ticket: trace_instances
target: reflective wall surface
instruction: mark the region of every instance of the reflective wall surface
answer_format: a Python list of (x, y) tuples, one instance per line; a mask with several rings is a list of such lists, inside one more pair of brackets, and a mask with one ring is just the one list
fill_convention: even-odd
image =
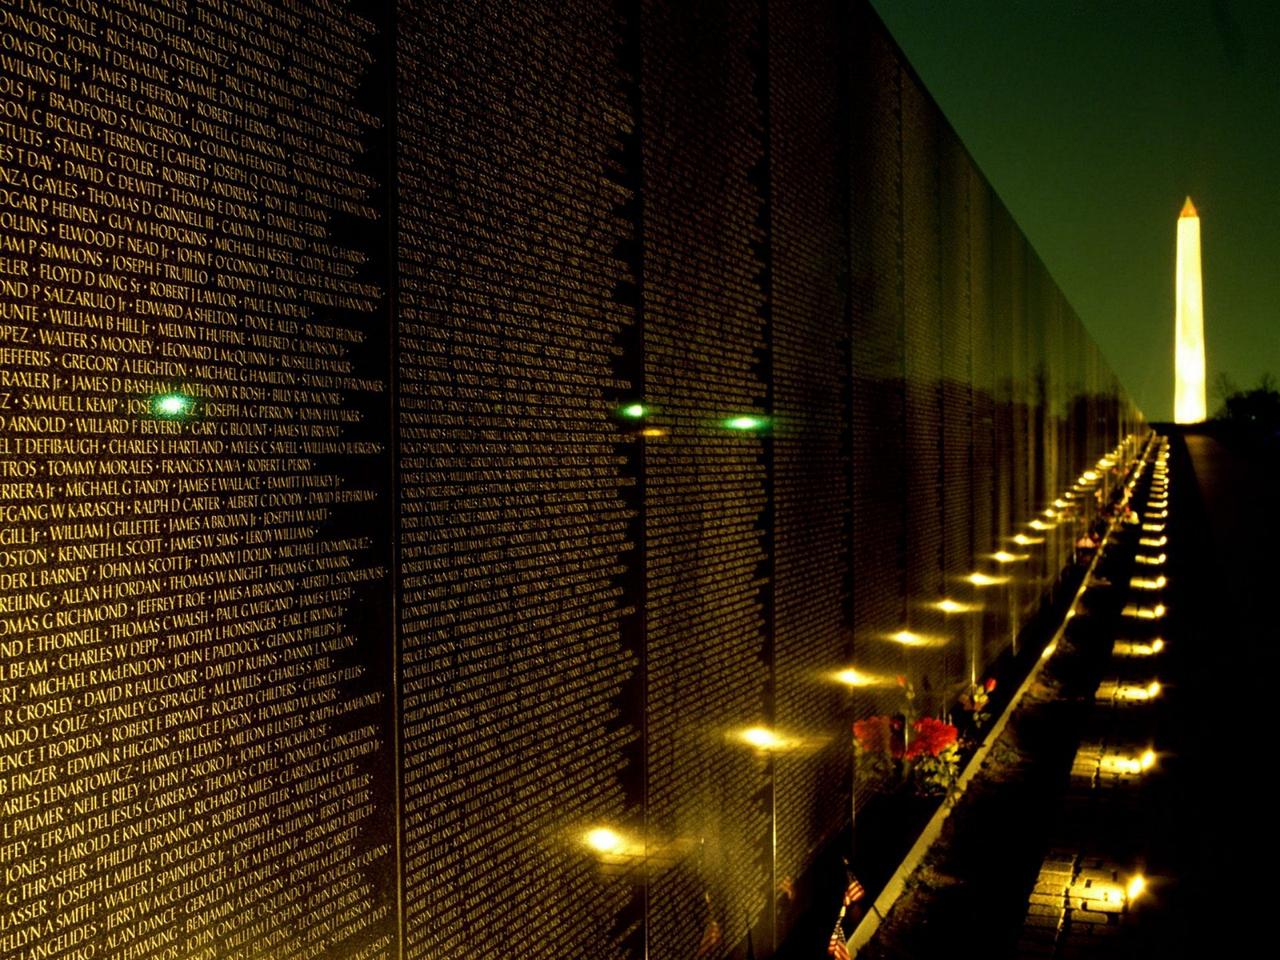
[[(891, 710), (899, 675), (936, 714), (1003, 653), (1069, 556), (1073, 534), (1043, 511), (1142, 422), (1052, 279), (868, 8), (813, 0), (571, 0), (563, 4), (106, 1), (13, 5), (0, 12), (0, 629), (0, 954), (17, 958), (469, 958), (514, 942), (530, 958), (770, 956), (806, 903), (809, 868), (877, 785), (853, 774), (850, 721)], [(837, 676), (852, 668), (888, 684), (852, 687)], [(964, 579), (977, 571), (1011, 578), (989, 588)]]

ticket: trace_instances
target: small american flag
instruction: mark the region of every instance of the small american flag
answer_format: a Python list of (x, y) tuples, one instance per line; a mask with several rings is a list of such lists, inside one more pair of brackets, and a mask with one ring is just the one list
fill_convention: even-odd
[(705, 960), (714, 956), (718, 951), (723, 939), (720, 925), (713, 915), (710, 892), (707, 892), (704, 896), (707, 915), (707, 921), (694, 960)]
[(846, 908), (860, 900), (865, 896), (865, 891), (863, 887), (856, 878), (850, 877), (850, 882), (845, 892), (843, 899), (843, 906)]
[(708, 921), (703, 933), (695, 958), (699, 960), (712, 957), (716, 952), (722, 941), (722, 937), (719, 924), (713, 919)]
[(850, 956), (846, 943), (841, 923), (838, 921), (832, 934), (828, 948), (828, 955), (836, 960), (850, 960)]

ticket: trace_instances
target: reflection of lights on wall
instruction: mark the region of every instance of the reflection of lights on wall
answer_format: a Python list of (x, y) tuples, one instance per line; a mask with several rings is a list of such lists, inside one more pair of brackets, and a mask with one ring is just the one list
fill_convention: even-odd
[(965, 581), (976, 587), (980, 588), (1008, 583), (1011, 577), (1006, 576), (992, 576), (984, 574), (980, 572), (974, 572), (965, 577)]
[(174, 392), (156, 396), (152, 401), (152, 410), (155, 416), (170, 419), (181, 418), (189, 413), (193, 406), (192, 398), (181, 393)]
[(947, 644), (946, 636), (927, 636), (908, 630), (900, 630), (893, 634), (888, 634), (884, 639), (892, 641), (903, 646), (942, 646)]
[(1006, 564), (1024, 561), (1029, 559), (1029, 555), (1025, 554), (1014, 554), (1007, 551), (999, 551), (991, 555), (991, 559), (1000, 564)]
[(835, 681), (850, 687), (867, 687), (887, 683), (887, 679), (876, 675), (866, 673), (855, 668), (846, 668), (835, 673), (832, 677)]
[(1206, 419), (1206, 389), (1204, 327), (1201, 263), (1200, 224), (1196, 209), (1188, 196), (1178, 220), (1175, 288), (1176, 298), (1175, 333), (1175, 378), (1174, 419), (1176, 423), (1199, 423)]
[(1165, 523), (1143, 523), (1141, 527), (1143, 532), (1152, 533), (1162, 533), (1165, 529)]
[(1140, 554), (1135, 556), (1135, 559), (1138, 564), (1150, 566), (1160, 566), (1165, 564), (1168, 556), (1164, 553), (1156, 555), (1150, 555)]
[(749, 415), (740, 415), (726, 419), (723, 424), (728, 429), (745, 432), (761, 430), (767, 425), (767, 419), (761, 416)]
[(614, 830), (604, 827), (598, 827), (588, 831), (583, 837), (584, 844), (597, 853), (608, 854), (617, 854), (623, 852), (627, 845), (623, 837)]
[(1031, 520), (1028, 525), (1031, 529), (1038, 531), (1045, 531), (1051, 529), (1053, 525), (1045, 522), (1039, 519)]
[(641, 430), (642, 436), (649, 438), (655, 438), (662, 437), (667, 435), (667, 430), (660, 428), (651, 428), (653, 427)]
[(1045, 543), (1043, 537), (1032, 537), (1025, 534), (1019, 533), (1012, 538), (1014, 543), (1020, 546), (1025, 546)]
[(618, 412), (622, 416), (628, 419), (641, 419), (645, 417), (648, 412), (646, 407), (642, 403), (634, 402), (620, 407)]
[(742, 742), (759, 750), (768, 751), (784, 749), (792, 744), (790, 740), (765, 727), (756, 726), (744, 729), (738, 732), (736, 736)]
[(983, 608), (980, 604), (966, 603), (960, 602), (950, 598), (945, 598), (933, 604), (935, 609), (947, 614), (956, 614), (978, 612)]
[(1156, 548), (1163, 547), (1168, 543), (1167, 535), (1163, 535), (1157, 538), (1151, 538), (1145, 537), (1139, 539), (1139, 545), (1145, 547), (1152, 547)]

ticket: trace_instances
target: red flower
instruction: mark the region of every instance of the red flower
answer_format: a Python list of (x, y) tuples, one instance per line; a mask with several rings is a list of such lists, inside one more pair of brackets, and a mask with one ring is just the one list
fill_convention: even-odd
[(912, 726), (913, 737), (907, 749), (906, 756), (910, 759), (925, 755), (936, 757), (958, 741), (958, 732), (955, 726), (930, 717), (918, 719)]
[(993, 678), (988, 678), (984, 684), (984, 688), (988, 693), (993, 692), (997, 685), (997, 681)]

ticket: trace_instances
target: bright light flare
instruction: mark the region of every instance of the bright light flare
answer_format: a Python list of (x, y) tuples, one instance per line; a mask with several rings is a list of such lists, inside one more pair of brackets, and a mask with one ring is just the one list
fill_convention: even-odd
[(741, 415), (728, 418), (724, 422), (724, 426), (729, 429), (744, 432), (758, 431), (764, 429), (768, 422), (766, 417), (752, 415)]
[(193, 399), (181, 393), (174, 392), (155, 397), (152, 402), (152, 410), (155, 415), (163, 418), (172, 419), (180, 418), (188, 414), (193, 406)]
[(1027, 523), (1029, 527), (1037, 531), (1045, 531), (1051, 529), (1055, 525), (1046, 523), (1039, 519), (1035, 519)]
[(607, 827), (598, 827), (590, 830), (583, 836), (582, 841), (587, 847), (600, 854), (620, 854), (626, 849), (627, 843), (623, 836), (617, 832)]
[(1147, 884), (1145, 878), (1140, 874), (1134, 876), (1129, 880), (1125, 891), (1127, 900), (1131, 903), (1141, 896), (1146, 889)]
[(642, 419), (647, 415), (648, 411), (644, 404), (636, 402), (625, 405), (619, 408), (619, 414), (624, 417), (630, 419)]
[(1012, 539), (1014, 543), (1020, 546), (1043, 544), (1045, 541), (1043, 537), (1033, 537), (1020, 533), (1015, 535)]
[(833, 674), (832, 678), (837, 682), (849, 687), (858, 688), (887, 684), (889, 679), (872, 674), (868, 674), (855, 668), (846, 668)]
[(801, 742), (763, 726), (754, 726), (738, 731), (733, 735), (735, 739), (757, 750), (769, 752), (787, 750), (800, 746)]
[(783, 744), (783, 739), (769, 729), (762, 727), (753, 727), (742, 731), (739, 736), (742, 741), (759, 749), (775, 749)]
[(1156, 538), (1143, 537), (1139, 539), (1139, 545), (1145, 547), (1158, 548), (1166, 546), (1168, 542), (1167, 534)]
[(1139, 554), (1135, 556), (1135, 560), (1138, 564), (1150, 566), (1161, 566), (1165, 564), (1167, 559), (1167, 555), (1163, 553), (1153, 556), (1151, 555)]

